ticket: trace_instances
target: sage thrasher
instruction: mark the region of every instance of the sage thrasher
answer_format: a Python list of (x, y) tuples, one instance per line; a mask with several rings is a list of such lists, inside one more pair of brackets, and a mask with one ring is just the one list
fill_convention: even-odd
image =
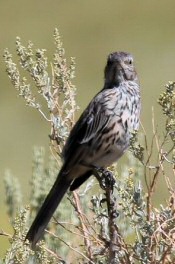
[(133, 64), (133, 59), (132, 55), (126, 52), (114, 52), (109, 55), (107, 61), (104, 74), (104, 88), (93, 98), (72, 129), (62, 152), (63, 158), (63, 165), (54, 184), (39, 211), (26, 237), (30, 242), (34, 249), (36, 242), (40, 239), (54, 212), (61, 201), (68, 188), (72, 191), (76, 189), (100, 168), (104, 168), (110, 165), (121, 157), (129, 146), (131, 131), (138, 130), (139, 124), (140, 106), (140, 100), (139, 83), (136, 71)]

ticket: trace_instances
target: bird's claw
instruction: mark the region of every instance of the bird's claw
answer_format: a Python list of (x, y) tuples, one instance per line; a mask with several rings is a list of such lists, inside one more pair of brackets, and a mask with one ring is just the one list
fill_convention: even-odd
[(103, 190), (111, 189), (113, 193), (113, 190), (115, 183), (116, 182), (112, 172), (102, 167), (99, 167), (95, 165), (84, 163), (86, 162), (82, 162), (81, 165), (85, 166), (92, 169), (93, 171), (94, 176), (96, 177), (99, 182), (100, 186)]
[(115, 180), (111, 171), (108, 170), (103, 168), (96, 168), (96, 172), (97, 172), (96, 176), (99, 182), (100, 186), (103, 190), (111, 189), (113, 193), (114, 183), (115, 185)]

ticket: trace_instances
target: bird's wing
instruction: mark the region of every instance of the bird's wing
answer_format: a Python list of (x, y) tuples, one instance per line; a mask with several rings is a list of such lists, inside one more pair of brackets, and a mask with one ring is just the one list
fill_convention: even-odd
[(97, 100), (95, 100), (100, 98), (95, 98), (89, 105), (80, 117), (79, 119), (71, 131), (66, 143), (63, 149), (62, 156), (63, 154), (64, 161), (66, 161), (70, 159), (74, 159), (81, 151), (82, 147), (88, 147), (88, 145), (93, 138), (101, 131), (106, 127), (110, 119), (109, 115), (107, 115), (105, 109), (105, 105)]
[(99, 107), (94, 107), (93, 111), (92, 112), (85, 115), (81, 129), (82, 134), (81, 137), (80, 139), (79, 137), (79, 143), (81, 144), (88, 143), (92, 139), (102, 130), (106, 127), (109, 121), (109, 116), (106, 115), (104, 109), (97, 109), (103, 107), (102, 105)]
[(93, 139), (97, 139), (97, 142), (99, 137), (99, 133), (103, 133), (103, 130), (106, 134), (106, 130), (114, 115), (118, 115), (118, 111), (120, 113), (121, 104), (120, 103), (121, 91), (117, 88), (110, 89), (105, 89), (98, 93), (90, 103), (82, 114), (77, 122), (71, 131), (66, 143), (63, 149), (62, 155), (64, 162), (65, 167), (70, 168), (83, 160), (86, 160), (88, 154), (91, 148), (93, 148), (90, 142), (94, 142)]

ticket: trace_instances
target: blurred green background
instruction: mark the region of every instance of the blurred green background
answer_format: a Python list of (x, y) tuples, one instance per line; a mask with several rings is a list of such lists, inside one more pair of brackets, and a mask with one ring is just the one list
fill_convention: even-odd
[[(145, 1), (137, 0), (93, 0), (53, 0), (31, 1), (21, 0), (0, 0), (0, 30), (1, 34), (0, 41), (0, 94), (0, 120), (1, 124), (0, 151), (0, 228), (11, 233), (4, 205), (4, 190), (3, 183), (4, 171), (8, 168), (19, 178), (25, 195), (26, 203), (29, 192), (28, 183), (32, 169), (32, 149), (34, 145), (42, 145), (48, 148), (49, 142), (48, 136), (49, 132), (49, 127), (36, 110), (25, 107), (24, 101), (19, 99), (7, 76), (2, 58), (4, 48), (8, 47), (12, 53), (15, 53), (15, 36), (20, 36), (26, 45), (28, 39), (34, 43), (36, 48), (47, 48), (50, 59), (54, 50), (53, 37), (53, 28), (58, 27), (62, 36), (67, 56), (76, 56), (76, 77), (75, 81), (78, 91), (77, 101), (82, 110), (98, 90), (102, 88), (103, 82), (103, 71), (108, 53), (121, 50), (130, 52), (134, 55), (137, 69), (140, 79), (142, 90), (142, 121), (149, 134), (151, 130), (151, 107), (155, 105), (156, 120), (159, 120), (160, 109), (156, 102), (159, 94), (169, 80), (175, 80), (175, 0), (149, 0)], [(7, 238), (0, 237), (0, 255), (2, 256), (7, 244)]]

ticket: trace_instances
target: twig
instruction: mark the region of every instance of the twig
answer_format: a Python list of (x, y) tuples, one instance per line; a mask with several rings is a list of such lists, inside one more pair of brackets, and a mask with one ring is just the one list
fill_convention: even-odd
[(45, 231), (50, 234), (56, 238), (57, 238), (63, 243), (67, 246), (72, 250), (77, 253), (83, 257), (87, 260), (88, 260), (90, 264), (95, 264), (95, 262), (94, 262), (90, 259), (84, 254), (75, 248), (73, 247), (58, 236), (57, 236), (53, 233), (47, 230)]
[(2, 230), (0, 232), (0, 236), (4, 236), (12, 238), (11, 237), (13, 236), (7, 233)]
[[(87, 237), (81, 234), (83, 230), (82, 228), (78, 226), (71, 223), (60, 222), (56, 219), (54, 217), (55, 222), (67, 231), (71, 233), (76, 235), (85, 239)], [(97, 238), (99, 237), (95, 237), (92, 233), (91, 235), (88, 231), (89, 239), (91, 241), (95, 241), (100, 247), (104, 247), (104, 243), (102, 243), (100, 239)], [(64, 224), (72, 225), (77, 229), (78, 229), (80, 233), (75, 232), (67, 228), (66, 228)]]
[(42, 249), (43, 248), (49, 253), (55, 257), (55, 258), (64, 262), (64, 264), (66, 264), (66, 263), (61, 256), (57, 255), (56, 253), (49, 249), (45, 246), (42, 245)]
[(79, 196), (75, 190), (73, 193), (74, 200), (76, 207), (76, 208), (78, 215), (83, 231), (84, 235), (84, 239), (87, 250), (88, 256), (91, 261), (93, 259), (92, 255), (93, 257), (92, 251), (91, 244), (88, 234), (89, 232), (86, 225), (84, 224), (85, 220), (84, 222), (84, 215), (83, 217), (80, 201)]
[(44, 118), (46, 121), (51, 122), (51, 120), (47, 118), (43, 111), (39, 108), (38, 109), (38, 110)]

